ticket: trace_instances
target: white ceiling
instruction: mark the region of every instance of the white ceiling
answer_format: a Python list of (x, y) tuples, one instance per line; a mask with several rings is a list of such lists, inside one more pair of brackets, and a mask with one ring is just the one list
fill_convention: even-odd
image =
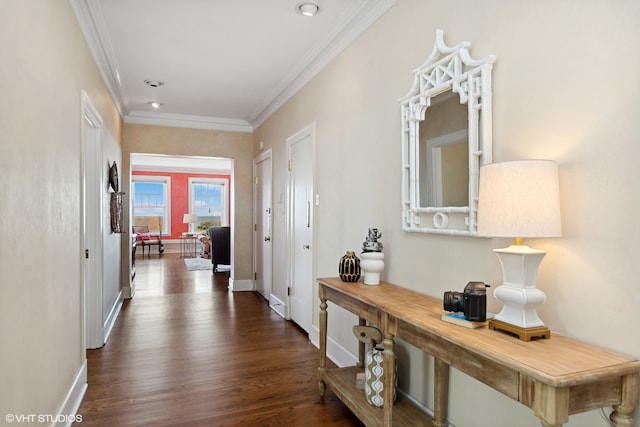
[[(315, 0), (321, 9), (315, 17), (304, 17), (295, 8), (304, 0), (70, 0), (88, 44), (125, 122), (242, 131), (252, 131), (393, 5), (397, 0)], [(161, 81), (165, 84), (154, 89), (143, 82), (147, 79)], [(164, 104), (160, 110), (155, 110), (149, 104), (150, 100)]]

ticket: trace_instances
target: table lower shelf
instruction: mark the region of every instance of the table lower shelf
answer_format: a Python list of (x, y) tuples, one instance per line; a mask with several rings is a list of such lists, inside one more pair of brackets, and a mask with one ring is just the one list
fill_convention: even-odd
[[(355, 367), (348, 367), (344, 368), (333, 369), (325, 371), (322, 379), (327, 386), (366, 426), (383, 426), (383, 409), (370, 405), (366, 400), (364, 390), (356, 388), (356, 374), (365, 371), (361, 368)], [(428, 427), (433, 427), (433, 420), (429, 416), (407, 399), (398, 394), (397, 399), (393, 407), (392, 413), (393, 419), (393, 425), (403, 426)]]

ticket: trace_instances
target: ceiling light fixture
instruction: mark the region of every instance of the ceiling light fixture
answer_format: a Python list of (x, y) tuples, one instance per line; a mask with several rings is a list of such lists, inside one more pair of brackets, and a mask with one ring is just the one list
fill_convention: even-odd
[(161, 103), (156, 101), (152, 101), (148, 102), (148, 104), (155, 109), (160, 109), (164, 104)]
[(319, 7), (317, 4), (311, 3), (302, 3), (297, 6), (297, 12), (305, 16), (311, 17), (315, 15), (319, 12)]
[(143, 81), (145, 82), (143, 83), (147, 84), (147, 85), (155, 88), (156, 87), (163, 86), (164, 84), (164, 82), (155, 80), (147, 79)]

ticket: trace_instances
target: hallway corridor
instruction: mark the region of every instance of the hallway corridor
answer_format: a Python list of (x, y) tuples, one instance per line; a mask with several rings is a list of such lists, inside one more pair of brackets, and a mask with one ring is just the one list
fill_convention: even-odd
[(228, 272), (213, 274), (209, 271), (188, 271), (182, 259), (172, 253), (161, 256), (138, 257), (136, 279), (137, 294), (134, 299), (126, 301), (107, 344), (101, 349), (88, 351), (88, 390), (78, 412), (82, 417), (83, 426), (361, 426), (359, 422), (343, 404), (329, 391), (323, 400), (319, 397), (316, 376), (318, 350), (308, 340), (306, 334), (293, 324), (280, 318), (256, 292), (231, 293), (227, 289)]

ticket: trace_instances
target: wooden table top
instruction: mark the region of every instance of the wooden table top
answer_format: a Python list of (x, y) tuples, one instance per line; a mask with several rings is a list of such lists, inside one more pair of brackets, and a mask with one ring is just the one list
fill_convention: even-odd
[(444, 313), (442, 300), (405, 288), (383, 282), (376, 286), (366, 285), (361, 282), (352, 283), (344, 282), (339, 278), (318, 278), (318, 282), (327, 287), (363, 302), (398, 319), (439, 337), (479, 355), (526, 374), (540, 381), (555, 386), (568, 386), (627, 374), (640, 371), (640, 361), (635, 357), (624, 355), (595, 346), (583, 343), (554, 333), (550, 339), (538, 339), (527, 342), (505, 333), (484, 328), (470, 329), (442, 321), (440, 316)]

